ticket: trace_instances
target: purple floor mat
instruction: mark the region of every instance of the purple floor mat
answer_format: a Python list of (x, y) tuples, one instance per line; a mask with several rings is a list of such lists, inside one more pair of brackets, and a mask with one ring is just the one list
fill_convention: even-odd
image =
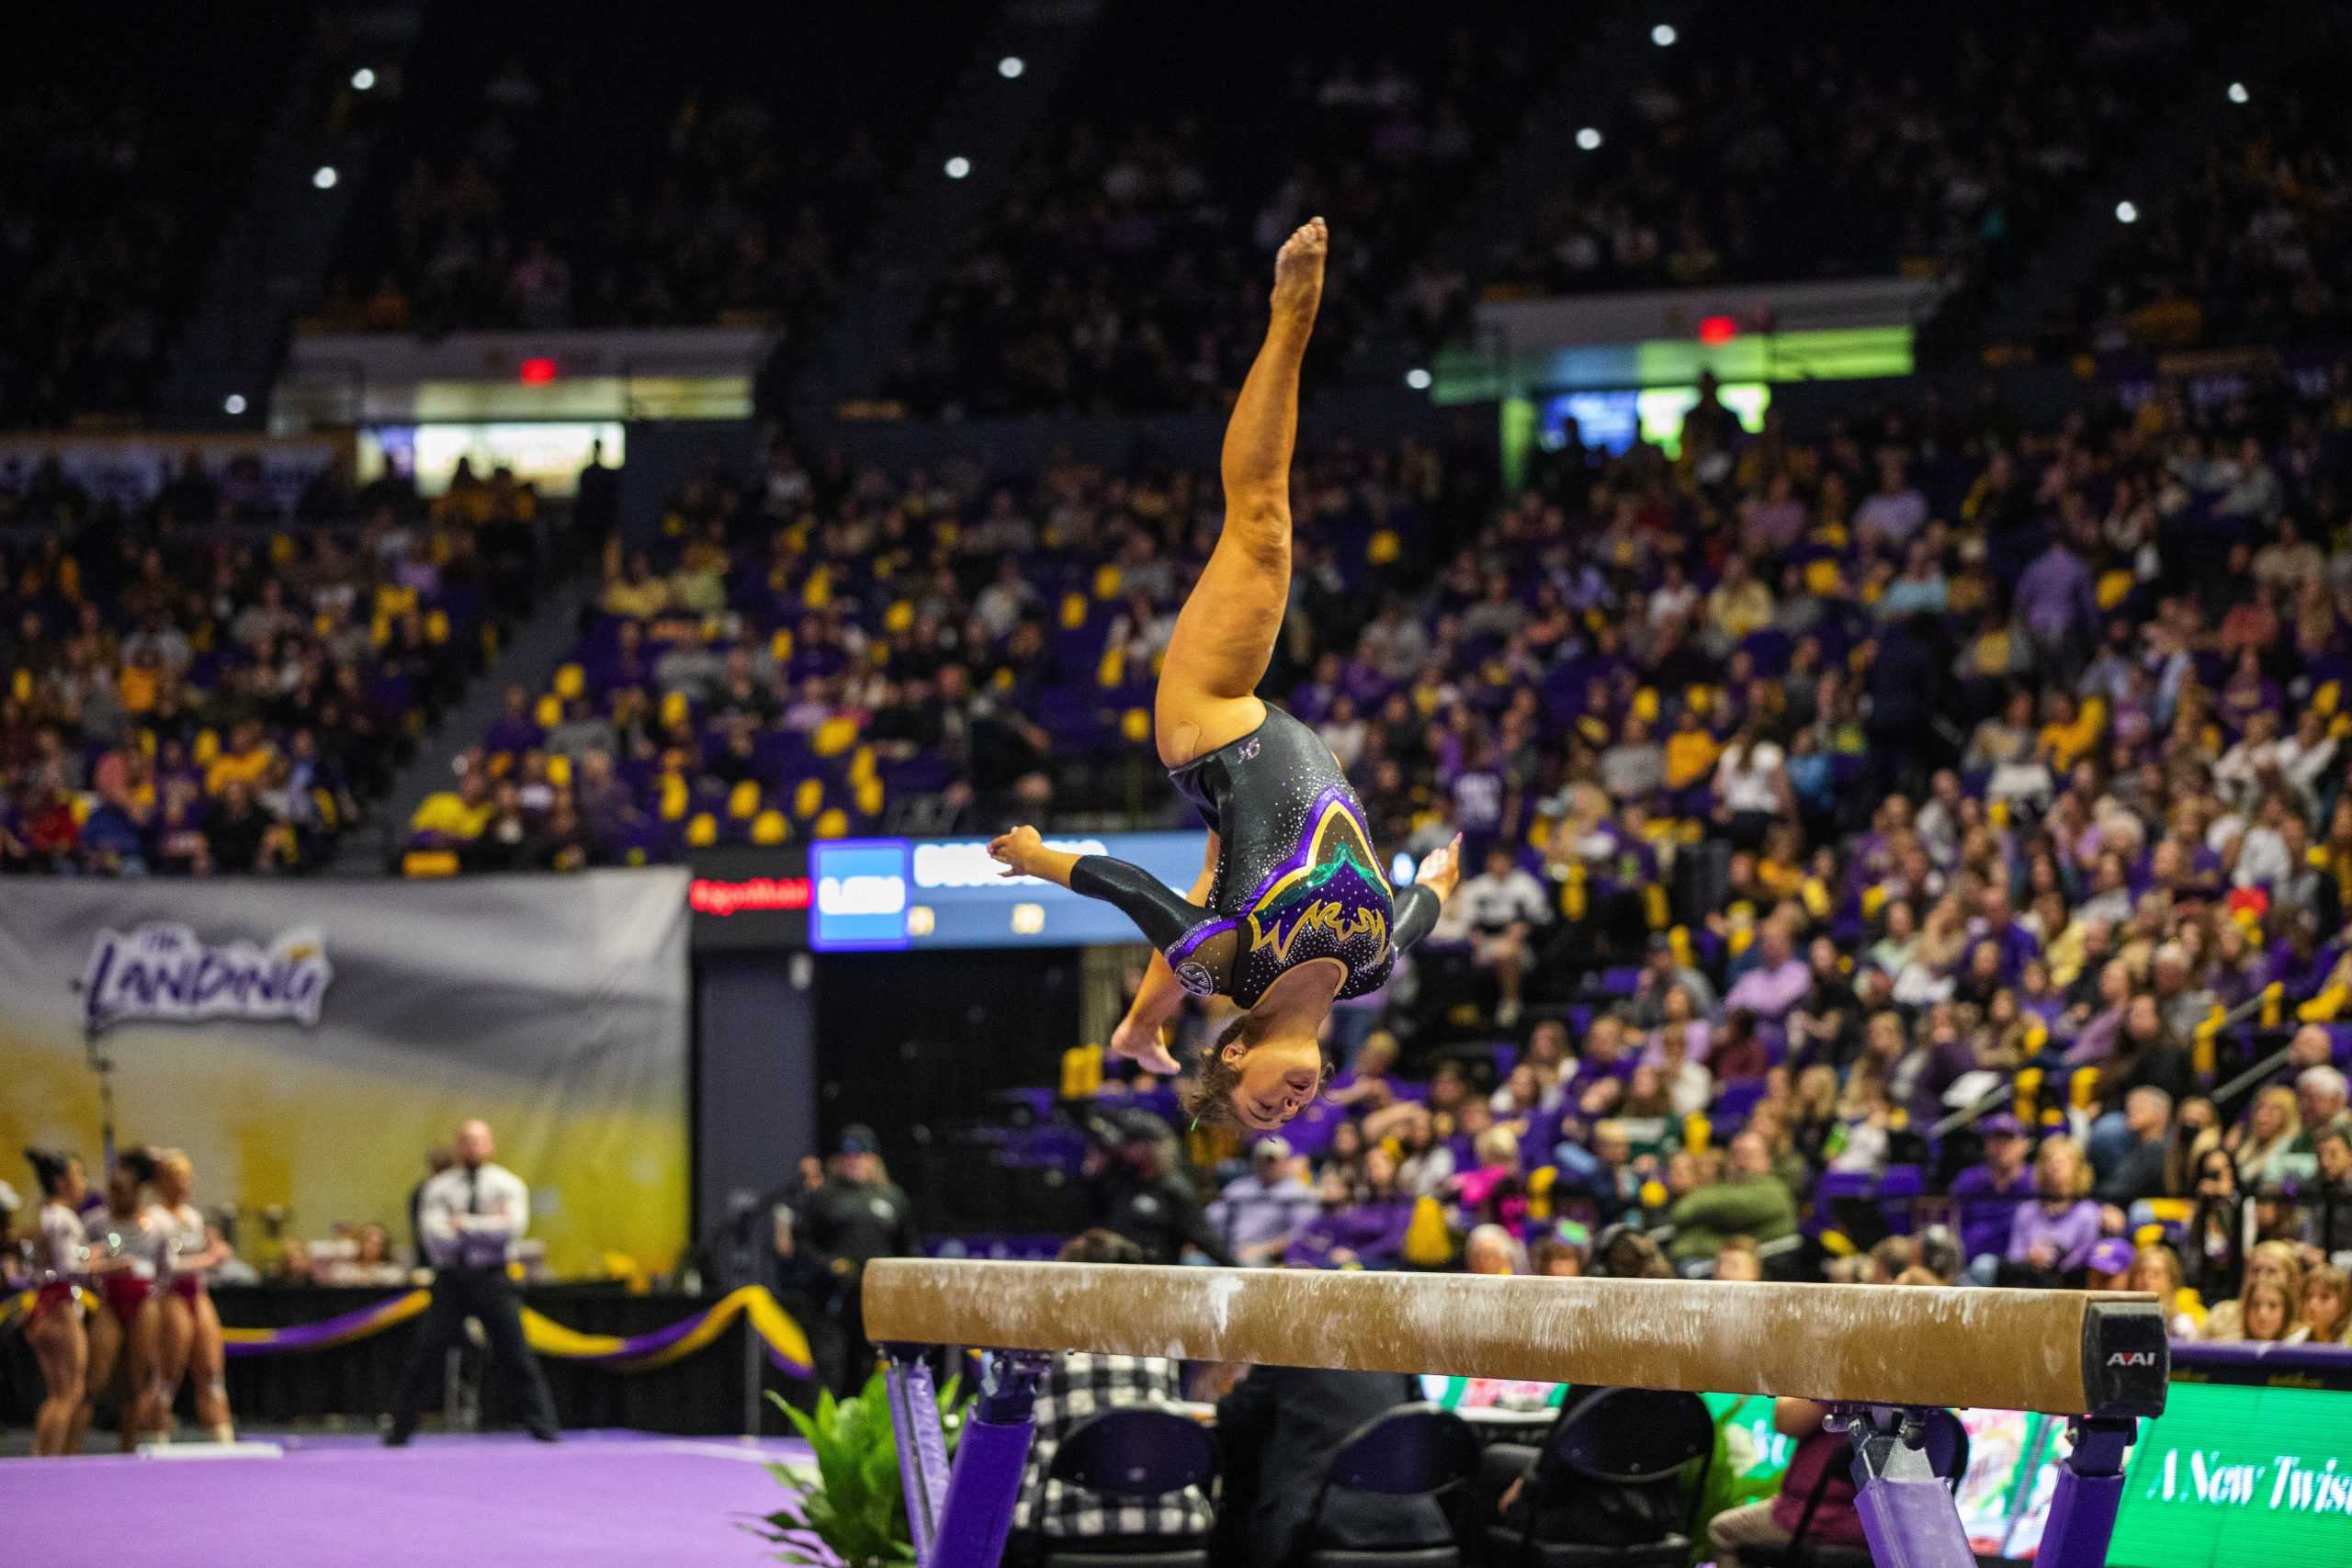
[(774, 1549), (738, 1529), (740, 1519), (776, 1510), (788, 1495), (762, 1468), (766, 1460), (807, 1460), (806, 1445), (783, 1439), (757, 1443), (612, 1432), (571, 1434), (552, 1448), (518, 1437), (420, 1437), (408, 1449), (390, 1451), (363, 1438), (282, 1438), (283, 1458), (156, 1459), (109, 1457), (0, 1461), (0, 1512), (11, 1519), (7, 1558), (45, 1568), (117, 1568), (134, 1562), (156, 1568), (412, 1568), (445, 1564), (721, 1568), (771, 1562)]

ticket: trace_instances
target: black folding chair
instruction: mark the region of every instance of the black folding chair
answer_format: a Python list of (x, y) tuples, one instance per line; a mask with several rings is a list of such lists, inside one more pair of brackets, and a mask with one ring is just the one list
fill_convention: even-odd
[[(1334, 1456), (1319, 1487), (1309, 1517), (1310, 1540), (1322, 1540), (1325, 1506), (1335, 1488), (1401, 1498), (1425, 1496), (1434, 1499), (1457, 1492), (1478, 1472), (1481, 1450), (1478, 1437), (1459, 1416), (1425, 1403), (1398, 1406), (1365, 1422), (1351, 1434)], [(1375, 1547), (1316, 1544), (1303, 1560), (1306, 1568), (1460, 1568), (1462, 1556), (1450, 1527), (1443, 1540)]]
[[(1077, 1424), (1060, 1439), (1046, 1479), (1084, 1489), (1120, 1502), (1151, 1502), (1193, 1486), (1207, 1491), (1217, 1474), (1217, 1455), (1214, 1438), (1201, 1423), (1150, 1404), (1104, 1410)], [(1049, 1568), (1210, 1568), (1206, 1538), (1173, 1537), (1128, 1542), (1042, 1537), (1040, 1561)]]
[[(1611, 1387), (1588, 1393), (1564, 1413), (1545, 1444), (1545, 1456), (1529, 1478), (1548, 1477), (1551, 1487), (1574, 1490), (1567, 1497), (1540, 1494), (1525, 1498), (1522, 1524), (1490, 1526), (1487, 1537), (1490, 1561), (1538, 1568), (1679, 1568), (1690, 1558), (1691, 1531), (1713, 1458), (1715, 1427), (1702, 1399), (1693, 1393)], [(1610, 1541), (1549, 1538), (1538, 1533), (1538, 1522), (1548, 1508), (1588, 1504), (1597, 1523), (1611, 1517), (1613, 1502), (1660, 1497), (1668, 1495), (1680, 1529), (1661, 1528), (1654, 1540)], [(1679, 1474), (1695, 1461), (1700, 1469), (1686, 1489)], [(1621, 1507), (1615, 1517), (1631, 1522), (1634, 1510)]]

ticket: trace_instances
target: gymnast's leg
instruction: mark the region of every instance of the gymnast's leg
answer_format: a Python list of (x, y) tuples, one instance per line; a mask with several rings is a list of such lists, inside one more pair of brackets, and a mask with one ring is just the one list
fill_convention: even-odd
[(1269, 664), (1288, 603), (1291, 558), (1289, 471), (1295, 434), (1300, 367), (1319, 302), (1329, 239), (1325, 223), (1317, 217), (1295, 231), (1278, 254), (1269, 330), (1231, 414), (1221, 457), (1226, 514), (1218, 543), (1181, 612), (1163, 661), (1156, 695), (1155, 735), (1163, 766), (1179, 767), (1250, 733), (1264, 721), (1265, 706), (1254, 693)]

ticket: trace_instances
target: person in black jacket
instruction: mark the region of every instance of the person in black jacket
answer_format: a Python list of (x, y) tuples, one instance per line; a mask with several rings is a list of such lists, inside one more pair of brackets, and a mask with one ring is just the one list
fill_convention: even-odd
[(863, 1335), (862, 1275), (865, 1265), (875, 1258), (921, 1256), (922, 1249), (908, 1195), (890, 1181), (879, 1157), (877, 1139), (869, 1127), (853, 1123), (843, 1133), (829, 1179), (808, 1197), (797, 1240), (808, 1266), (831, 1276), (834, 1285), (829, 1311), (839, 1323), (849, 1348), (842, 1393), (852, 1393), (863, 1385), (874, 1363), (874, 1349)]
[(1197, 1249), (1216, 1264), (1230, 1266), (1236, 1262), (1223, 1236), (1210, 1222), (1190, 1181), (1176, 1168), (1175, 1142), (1165, 1124), (1147, 1111), (1128, 1109), (1114, 1119), (1090, 1119), (1089, 1131), (1094, 1140), (1085, 1165), (1091, 1179), (1091, 1224), (1135, 1243), (1148, 1264), (1180, 1263), (1188, 1246)]
[(1437, 1545), (1451, 1540), (1451, 1528), (1434, 1500), (1333, 1489), (1324, 1504), (1318, 1528), (1313, 1514), (1330, 1461), (1349, 1435), (1365, 1421), (1420, 1397), (1414, 1379), (1406, 1374), (1324, 1371), (1260, 1366), (1253, 1368), (1216, 1406), (1224, 1492), (1219, 1506), (1219, 1562), (1251, 1563), (1257, 1568), (1286, 1568), (1317, 1544), (1364, 1549)]

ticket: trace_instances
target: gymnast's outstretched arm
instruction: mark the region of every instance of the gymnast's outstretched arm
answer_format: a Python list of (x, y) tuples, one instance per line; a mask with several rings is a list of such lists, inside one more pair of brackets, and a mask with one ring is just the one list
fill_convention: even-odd
[(1208, 911), (1174, 892), (1146, 870), (1103, 854), (1081, 856), (1048, 848), (1034, 827), (1023, 826), (990, 841), (988, 852), (1006, 867), (1005, 876), (1032, 875), (1114, 905), (1129, 917), (1155, 948), (1163, 949), (1180, 941)]
[(1458, 833), (1453, 840), (1425, 857), (1417, 870), (1414, 882), (1395, 896), (1392, 943), (1399, 951), (1410, 948), (1426, 937), (1433, 927), (1445, 899), (1450, 897), (1459, 881), (1461, 837)]

